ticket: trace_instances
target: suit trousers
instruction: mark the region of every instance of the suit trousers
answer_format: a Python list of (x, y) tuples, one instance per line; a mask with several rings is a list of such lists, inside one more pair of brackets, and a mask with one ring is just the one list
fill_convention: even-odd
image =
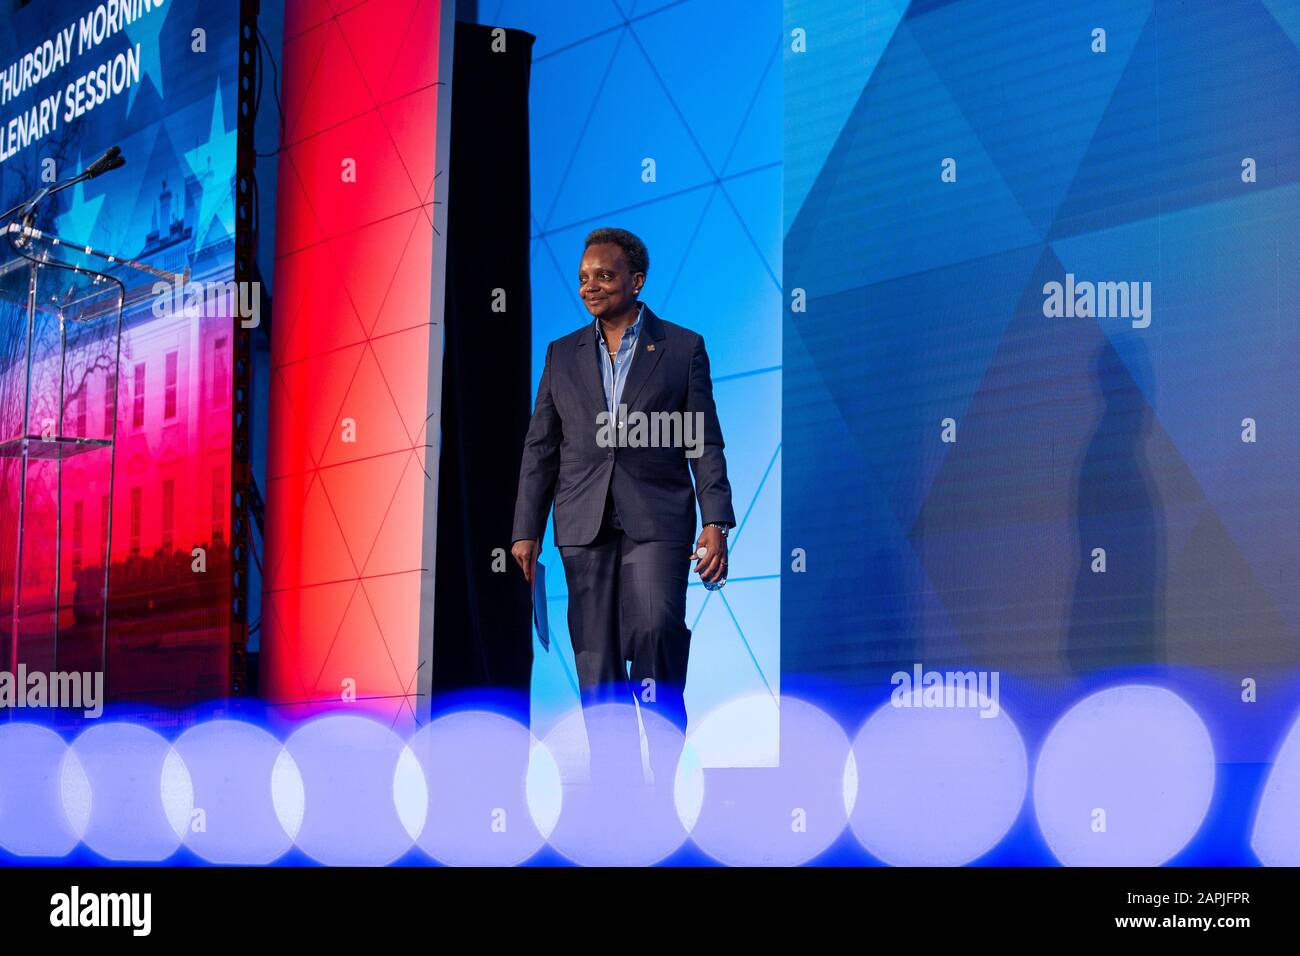
[[(684, 623), (691, 543), (672, 541), (637, 542), (624, 533), (609, 492), (599, 534), (589, 545), (560, 547), (568, 590), (568, 620), (584, 710), (603, 703), (637, 704), (642, 710), (649, 762), (656, 787), (664, 783), (671, 787), (688, 721), (683, 697), (691, 632)], [(587, 718), (592, 780), (642, 779), (642, 754), (634, 711), (629, 707), (604, 711), (599, 733), (594, 736), (591, 718)], [(656, 712), (667, 724), (644, 716)]]

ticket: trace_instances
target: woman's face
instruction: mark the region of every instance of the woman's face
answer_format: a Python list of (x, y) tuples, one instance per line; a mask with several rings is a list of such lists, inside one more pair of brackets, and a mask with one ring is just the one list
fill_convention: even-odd
[(580, 295), (589, 313), (595, 317), (609, 319), (624, 315), (633, 308), (644, 278), (643, 274), (631, 272), (622, 248), (615, 243), (599, 243), (587, 247), (581, 260), (579, 272)]

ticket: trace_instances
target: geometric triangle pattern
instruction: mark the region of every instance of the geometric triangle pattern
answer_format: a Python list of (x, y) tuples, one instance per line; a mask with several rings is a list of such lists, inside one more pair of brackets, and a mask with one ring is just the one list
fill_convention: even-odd
[[(780, 686), (781, 342), (782, 19), (780, 3), (751, 4), (740, 17), (735, 4), (721, 0), (572, 0), (542, 4), (529, 0), (480, 0), (479, 23), (528, 31), (536, 37), (530, 83), (534, 393), (549, 342), (592, 321), (577, 295), (576, 271), (586, 233), (603, 225), (626, 227), (644, 239), (652, 258), (642, 299), (665, 318), (702, 334), (708, 347), (738, 525), (731, 538), (731, 573), (723, 599), (695, 582), (688, 589), (687, 625), (693, 630), (685, 696), (692, 725), (724, 701), (746, 693), (779, 694)], [(559, 552), (545, 539), (541, 561), (547, 566), (551, 628), (557, 633), (549, 653), (535, 653), (531, 700), (533, 731), (539, 735), (579, 701), (565, 614), (567, 597)], [(609, 123), (635, 103), (635, 122)], [(642, 178), (645, 160), (654, 160), (654, 182)], [(765, 759), (762, 741), (747, 750)], [(710, 758), (726, 761), (726, 747)]]
[[(783, 549), (806, 548), (807, 571), (782, 570), (782, 670), (876, 689), (920, 660), (928, 668), (1004, 670), (1046, 686), (1137, 668), (1214, 668), (1233, 685), (1292, 669), (1300, 633), (1300, 536), (1295, 535), (1300, 426), (1294, 383), (1300, 336), (1293, 310), (1300, 289), (1300, 85), (1300, 19), (1292, 4), (1263, 0), (1224, 4), (1105, 0), (1080, 6), (1027, 0), (882, 4), (869, 22), (846, 23), (843, 4), (802, 0), (787, 6), (787, 28), (805, 31), (805, 51), (785, 50), (787, 163), (784, 256), (786, 290), (803, 290), (804, 308), (784, 310)], [(1224, 741), (1223, 760), (1267, 760), (1272, 742), (1245, 733)]]
[(263, 662), (268, 699), (303, 717), (345, 702), (408, 728), (418, 723), (419, 633), (423, 571), (424, 508), (431, 474), (436, 475), (436, 422), (429, 428), (430, 390), (439, 378), (430, 364), (431, 335), (440, 334), (430, 317), (441, 9), (438, 0), (407, 0), (357, 5), (319, 1), (287, 4), (283, 56), (284, 145), (279, 157), (275, 265), (276, 320), (272, 329)]

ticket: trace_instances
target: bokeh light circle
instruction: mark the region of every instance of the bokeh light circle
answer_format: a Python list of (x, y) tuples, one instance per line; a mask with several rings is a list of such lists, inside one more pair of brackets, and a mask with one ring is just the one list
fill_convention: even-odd
[[(659, 714), (630, 704), (608, 703), (570, 711), (543, 737), (543, 744), (555, 763), (562, 793), (559, 798), (531, 786), (528, 791), (529, 804), (537, 821), (543, 814), (543, 804), (561, 809), (548, 838), (550, 846), (569, 859), (584, 866), (649, 866), (664, 860), (683, 845), (689, 835), (678, 814), (674, 799), (679, 761), (675, 756), (659, 781), (654, 778), (650, 753), (679, 754), (685, 743), (680, 732)], [(643, 751), (641, 727), (646, 738)]]
[(1078, 866), (1157, 866), (1169, 860), (1185, 846), (1203, 822), (1214, 789), (1215, 757), (1208, 731), (1197, 713), (1177, 694), (1158, 686), (1131, 684), (1105, 689), (1078, 702), (1060, 718), (1043, 743), (1036, 767), (1033, 792), (1034, 806), (1041, 833), (1061, 863)]
[[(691, 837), (703, 851), (724, 864), (736, 866), (796, 866), (815, 859), (840, 837), (848, 823), (843, 780), (851, 748), (843, 729), (817, 706), (787, 695), (780, 700), (780, 762), (774, 767), (705, 769), (703, 798)], [(744, 726), (763, 719), (773, 705), (771, 695), (755, 694), (731, 700), (703, 718), (698, 734), (714, 734), (713, 726)]]
[(193, 787), (184, 762), (164, 738), (148, 728), (126, 723), (103, 723), (83, 731), (72, 744), (62, 766), (60, 785), (63, 806), (73, 826), (81, 831), (81, 840), (92, 850), (113, 861), (154, 862), (165, 859), (179, 848), (193, 809)]
[(183, 733), (173, 745), (189, 770), (194, 789), (194, 815), (184, 834), (186, 845), (208, 862), (227, 864), (265, 864), (273, 861), (292, 847), (292, 839), (277, 816), (272, 793), (273, 771), (283, 751), (281, 742), (265, 730), (246, 722), (220, 719), (197, 724)]
[(854, 739), (852, 766), (857, 782), (849, 818), (855, 836), (866, 850), (887, 864), (903, 866), (956, 866), (970, 862), (994, 847), (1007, 833), (1023, 806), (1028, 786), (1028, 758), (1021, 734), (1004, 710), (990, 706), (988, 698), (978, 694), (968, 707), (899, 707), (887, 702), (868, 718)]
[(428, 800), (427, 815), (415, 842), (434, 859), (450, 865), (515, 865), (532, 857), (546, 842), (529, 810), (526, 791), (528, 768), (537, 742), (529, 730), (508, 717), (485, 711), (464, 711), (443, 716), (420, 729), (407, 744), (424, 774)]
[[(284, 749), (301, 779), (302, 792), (301, 821), (293, 838), (298, 847), (315, 860), (330, 865), (376, 866), (391, 863), (410, 849), (414, 840), (408, 828), (412, 825), (408, 807), (428, 802), (419, 792), (423, 784), (418, 766), (411, 758), (403, 740), (386, 725), (364, 716), (332, 715), (314, 719), (295, 731), (285, 742)], [(291, 826), (298, 809), (288, 802), (294, 797), (293, 776), (286, 761), (279, 762), (280, 785), (272, 789), (279, 817)]]
[(59, 734), (48, 728), (30, 723), (11, 722), (0, 724), (0, 847), (13, 854), (26, 857), (63, 857), (79, 843), (79, 834), (84, 827), (84, 814), (79, 815), (79, 825), (74, 827), (63, 804), (61, 789), (64, 759), (69, 753), (68, 744)]

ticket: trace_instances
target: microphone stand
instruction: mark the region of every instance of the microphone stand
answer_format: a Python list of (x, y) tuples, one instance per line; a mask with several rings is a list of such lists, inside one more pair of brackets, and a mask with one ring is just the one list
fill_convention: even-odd
[(33, 216), (38, 205), (50, 196), (90, 178), (87, 174), (83, 173), (64, 181), (50, 186), (43, 187), (35, 193), (28, 199), (21, 202), (0, 214), (0, 221), (8, 220), (11, 215), (21, 211), (26, 219)]
[(126, 161), (120, 155), (120, 148), (116, 151), (107, 153), (81, 172), (70, 178), (52, 185), (43, 187), (26, 200), (0, 214), (0, 222), (6, 222), (13, 213), (22, 212), (24, 227), (30, 227), (38, 205), (54, 194), (124, 165)]

